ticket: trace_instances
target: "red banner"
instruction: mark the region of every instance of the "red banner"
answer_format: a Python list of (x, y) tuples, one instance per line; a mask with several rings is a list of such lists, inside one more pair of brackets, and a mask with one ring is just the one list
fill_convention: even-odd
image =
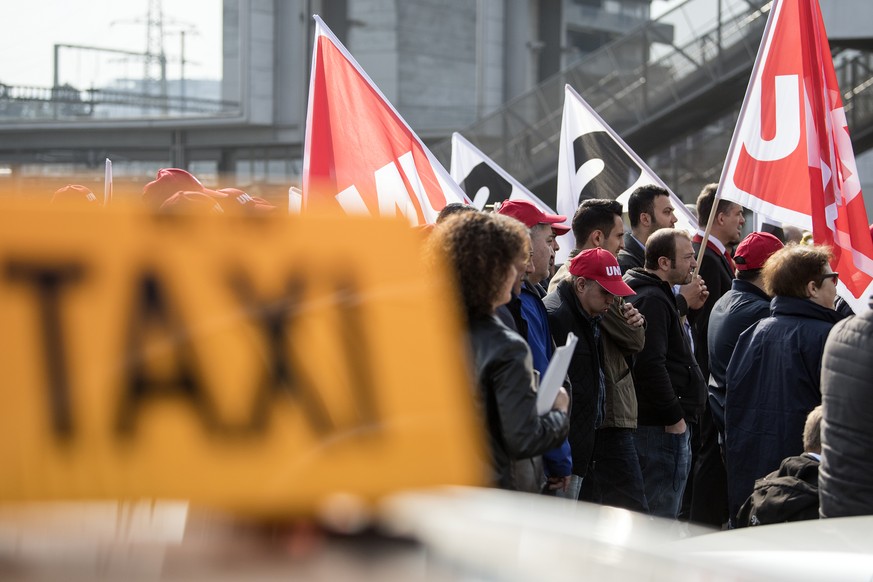
[(843, 296), (857, 309), (865, 304), (873, 281), (873, 247), (844, 110), (821, 14), (816, 0), (776, 0), (772, 6), (767, 28), (730, 148), (720, 187), (722, 197), (739, 203), (769, 218), (813, 230), (814, 242), (833, 247), (833, 269), (841, 273), (840, 280), (852, 297)]
[(345, 48), (316, 16), (316, 29), (305, 142), (303, 187), (303, 211), (316, 208), (341, 210), (350, 213), (390, 216), (403, 215), (414, 225), (434, 222), (438, 212), (449, 202), (465, 202), (465, 196), (432, 154), (401, 117)]

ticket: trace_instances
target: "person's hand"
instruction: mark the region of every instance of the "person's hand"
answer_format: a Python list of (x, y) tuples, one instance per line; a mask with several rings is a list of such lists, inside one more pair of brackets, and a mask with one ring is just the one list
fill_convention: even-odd
[(570, 399), (568, 394), (564, 387), (560, 387), (559, 389), (554, 403), (552, 409), (567, 413), (569, 408)]
[(684, 418), (673, 425), (665, 426), (665, 432), (671, 434), (684, 434), (687, 428)]
[(568, 475), (563, 477), (548, 477), (547, 489), (550, 491), (555, 491), (559, 490), (563, 492), (567, 492), (570, 482), (572, 476)]
[(689, 309), (699, 310), (704, 304), (709, 295), (709, 293), (702, 277), (699, 275), (691, 282), (685, 285), (680, 286), (680, 292), (686, 300)]
[(625, 318), (627, 323), (629, 326), (638, 328), (643, 326), (645, 322), (644, 316), (630, 303), (626, 302), (622, 304), (622, 313)]

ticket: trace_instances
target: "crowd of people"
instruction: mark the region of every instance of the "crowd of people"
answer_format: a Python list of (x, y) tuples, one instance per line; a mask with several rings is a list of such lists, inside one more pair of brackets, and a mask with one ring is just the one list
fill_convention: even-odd
[[(465, 318), (480, 412), (489, 440), (491, 483), (502, 488), (582, 500), (723, 528), (823, 517), (873, 514), (873, 469), (865, 454), (873, 448), (873, 394), (868, 387), (873, 374), (873, 310), (855, 315), (837, 293), (838, 273), (831, 271), (831, 249), (813, 244), (798, 228), (786, 227), (782, 239), (761, 231), (743, 237), (744, 208), (716, 197), (717, 184), (709, 184), (695, 203), (699, 225), (712, 224), (702, 255), (703, 231), (690, 234), (674, 228), (677, 221), (668, 191), (653, 184), (636, 188), (627, 201), (627, 228), (621, 203), (605, 199), (585, 199), (572, 217), (549, 214), (525, 200), (506, 200), (492, 213), (461, 204), (446, 205), (428, 235), (429, 251), (441, 255), (454, 274), (460, 308)], [(209, 189), (184, 169), (164, 168), (142, 190), (143, 205), (158, 212), (270, 214), (277, 209), (272, 203), (234, 188)], [(537, 390), (556, 349), (572, 333), (578, 338), (564, 382), (547, 414), (537, 414)], [(69, 185), (56, 191), (51, 202), (101, 205), (101, 200), (85, 186)], [(567, 262), (556, 266), (557, 237), (572, 230), (576, 242)]]
[[(160, 213), (239, 214), (265, 215), (277, 212), (277, 207), (263, 198), (251, 195), (237, 188), (230, 187), (217, 189), (208, 188), (192, 174), (185, 170), (177, 168), (162, 168), (157, 171), (155, 179), (147, 183), (143, 187), (140, 199), (144, 207)], [(81, 184), (69, 184), (53, 192), (51, 204), (74, 205), (97, 208), (104, 205), (106, 201)]]
[[(674, 228), (676, 219), (668, 191), (653, 185), (636, 188), (627, 202), (629, 229), (625, 225), (622, 205), (613, 200), (585, 199), (571, 218), (549, 214), (523, 200), (508, 200), (491, 213), (460, 204), (446, 207), (429, 236), (429, 247), (445, 255), (454, 273), (466, 321), (479, 402), (489, 438), (494, 486), (588, 501), (724, 528), (815, 518), (873, 513), (873, 469), (864, 454), (873, 443), (873, 398), (867, 388), (873, 371), (868, 353), (873, 339), (873, 310), (856, 315), (837, 297), (838, 274), (830, 270), (831, 249), (803, 241), (788, 227), (784, 240), (766, 232), (752, 232), (743, 239), (744, 208), (716, 197), (716, 184), (704, 188), (695, 204), (700, 225), (712, 223), (699, 268), (697, 263), (704, 232), (689, 234)], [(537, 415), (535, 393), (557, 345), (563, 345), (570, 332), (578, 337), (564, 384), (549, 413)], [(577, 244), (566, 263), (555, 266), (558, 236), (572, 229)]]

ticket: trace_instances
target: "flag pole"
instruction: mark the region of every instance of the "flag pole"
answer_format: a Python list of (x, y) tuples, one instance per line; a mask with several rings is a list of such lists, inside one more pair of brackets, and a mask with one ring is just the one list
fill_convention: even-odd
[[(722, 195), (723, 186), (738, 140), (732, 139), (729, 146), (718, 184), (707, 224), (701, 243), (697, 258), (697, 265), (693, 274), (694, 279), (698, 276), (703, 256), (708, 243), (712, 224), (717, 211), (717, 207)], [(758, 75), (761, 59), (766, 42), (769, 38), (769, 34), (777, 8), (777, 4), (781, 4), (781, 0), (773, 0), (770, 6), (768, 17), (751, 74), (749, 82), (734, 131), (735, 135), (740, 123), (744, 118), (748, 106), (750, 95), (749, 87), (751, 87)]]
[(104, 191), (103, 206), (108, 206), (111, 202), (113, 191), (113, 182), (112, 163), (110, 159), (106, 157), (105, 161), (104, 174)]

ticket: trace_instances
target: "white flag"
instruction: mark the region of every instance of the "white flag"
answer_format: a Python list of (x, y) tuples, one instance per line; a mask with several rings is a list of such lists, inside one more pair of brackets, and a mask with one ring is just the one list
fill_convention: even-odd
[[(557, 184), (557, 213), (572, 217), (581, 201), (590, 198), (617, 199), (627, 211), (627, 199), (636, 188), (643, 185), (653, 184), (667, 189), (678, 219), (676, 227), (694, 234), (698, 228), (696, 217), (686, 208), (684, 204), (647, 165), (600, 117), (571, 86), (566, 85), (559, 149)], [(576, 244), (571, 231), (559, 238), (561, 248), (556, 259), (558, 263), (565, 261)]]
[(532, 203), (545, 213), (554, 215), (556, 212), (514, 178), (495, 162), (458, 133), (453, 133), (452, 140), (451, 175), (477, 209), (482, 210), (487, 203), (502, 202), (508, 199), (517, 200), (525, 200)]

